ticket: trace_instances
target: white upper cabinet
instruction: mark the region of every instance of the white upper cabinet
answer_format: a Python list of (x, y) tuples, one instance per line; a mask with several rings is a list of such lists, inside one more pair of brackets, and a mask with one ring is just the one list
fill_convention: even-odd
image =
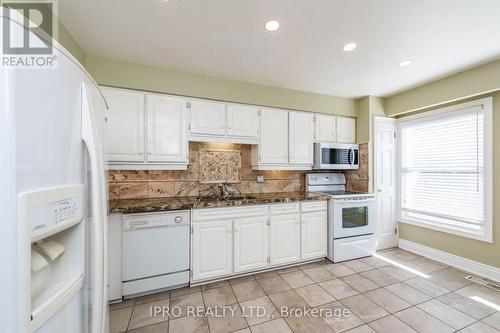
[(288, 164), (288, 111), (275, 109), (261, 109), (261, 119), (260, 123), (261, 129), (261, 133), (258, 158), (259, 158), (258, 164)]
[(240, 272), (264, 268), (269, 265), (268, 261), (269, 241), (269, 228), (267, 224), (267, 216), (259, 216), (261, 217), (238, 218), (234, 220), (234, 272)]
[(107, 113), (107, 121), (105, 124), (105, 131), (107, 147), (107, 161), (124, 162), (135, 162), (144, 160), (144, 93), (129, 90), (109, 88), (100, 88), (106, 99), (109, 109)]
[(326, 255), (327, 251), (327, 215), (325, 211), (318, 211), (320, 212), (303, 213), (301, 217), (301, 258), (302, 260), (322, 257)]
[(211, 135), (226, 135), (226, 104), (220, 102), (200, 100), (192, 100), (190, 103), (190, 134)]
[(337, 142), (344, 143), (356, 143), (356, 122), (355, 118), (343, 117), (337, 117)]
[(187, 148), (186, 107), (187, 100), (182, 98), (163, 95), (148, 94), (146, 98), (147, 112), (146, 116), (147, 122), (147, 153), (146, 160), (149, 162), (167, 162), (174, 163), (179, 162), (188, 163)]
[(289, 112), (289, 163), (294, 164), (307, 165), (312, 166), (313, 162), (314, 125), (314, 114), (310, 113), (296, 112)]
[(259, 127), (258, 108), (250, 106), (234, 104), (227, 104), (227, 135), (232, 136), (242, 137), (249, 138), (258, 139), (259, 131)]
[(337, 142), (336, 125), (336, 116), (319, 114), (315, 114), (315, 142)]

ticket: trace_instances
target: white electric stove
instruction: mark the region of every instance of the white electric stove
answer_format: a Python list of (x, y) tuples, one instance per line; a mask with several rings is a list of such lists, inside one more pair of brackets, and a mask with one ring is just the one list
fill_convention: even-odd
[(338, 262), (373, 255), (375, 248), (375, 220), (376, 216), (375, 211), (376, 207), (375, 196), (373, 193), (353, 192), (346, 190), (346, 179), (343, 173), (332, 173), (311, 173), (306, 175), (306, 183), (307, 191), (312, 192), (319, 192), (330, 196), (328, 211), (328, 259), (334, 262)]

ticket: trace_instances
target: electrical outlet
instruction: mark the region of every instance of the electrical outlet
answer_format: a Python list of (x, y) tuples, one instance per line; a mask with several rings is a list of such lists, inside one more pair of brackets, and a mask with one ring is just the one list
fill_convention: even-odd
[(257, 183), (264, 183), (264, 176), (257, 176), (256, 179)]

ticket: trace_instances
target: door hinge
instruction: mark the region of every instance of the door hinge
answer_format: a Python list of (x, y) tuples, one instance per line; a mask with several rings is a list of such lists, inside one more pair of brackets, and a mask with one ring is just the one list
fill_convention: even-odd
[(191, 123), (189, 123), (188, 125), (188, 129), (190, 132), (191, 128)]
[(189, 108), (190, 110), (191, 106), (191, 102), (186, 102), (186, 108)]
[(260, 109), (257, 113), (258, 116), (261, 116), (261, 112)]
[(396, 235), (398, 232), (396, 227), (394, 230)]
[(396, 138), (396, 132), (393, 132), (394, 138)]
[(270, 257), (267, 257), (267, 263), (270, 263)]
[(193, 277), (193, 272), (194, 271), (190, 270), (190, 277)]
[(267, 219), (267, 225), (270, 226), (271, 224), (271, 223), (270, 219)]
[(192, 235), (193, 231), (193, 226), (190, 226), (190, 232)]

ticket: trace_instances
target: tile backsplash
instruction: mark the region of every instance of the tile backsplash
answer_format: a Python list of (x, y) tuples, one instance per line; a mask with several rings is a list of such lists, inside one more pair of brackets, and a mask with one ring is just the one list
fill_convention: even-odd
[[(112, 170), (108, 171), (109, 199), (146, 198), (207, 195), (214, 191), (214, 184), (221, 182), (231, 183), (230, 189), (234, 192), (243, 194), (258, 193), (304, 191), (305, 171), (256, 171), (251, 169), (251, 145), (196, 142), (189, 142), (189, 156), (190, 162), (187, 170), (177, 171), (160, 170), (150, 171), (118, 171)], [(262, 185), (256, 182), (257, 175), (265, 176), (265, 181)]]
[[(260, 193), (305, 191), (305, 171), (257, 171), (251, 169), (251, 145), (197, 142), (189, 142), (189, 157), (190, 161), (187, 170), (121, 171), (112, 170), (108, 171), (109, 192), (109, 199), (146, 198), (151, 198), (185, 196), (204, 196), (215, 193), (215, 184), (222, 182), (230, 183), (230, 190), (235, 193), (249, 194)], [(352, 190), (361, 190), (366, 191), (368, 187), (368, 154), (367, 145), (360, 145), (360, 170), (346, 172), (348, 187)], [(264, 175), (265, 183), (257, 183), (256, 179), (257, 175)]]
[(368, 164), (369, 160), (368, 143), (359, 144), (359, 170), (351, 170), (344, 172), (346, 176), (346, 187), (348, 191), (368, 192), (369, 187)]

